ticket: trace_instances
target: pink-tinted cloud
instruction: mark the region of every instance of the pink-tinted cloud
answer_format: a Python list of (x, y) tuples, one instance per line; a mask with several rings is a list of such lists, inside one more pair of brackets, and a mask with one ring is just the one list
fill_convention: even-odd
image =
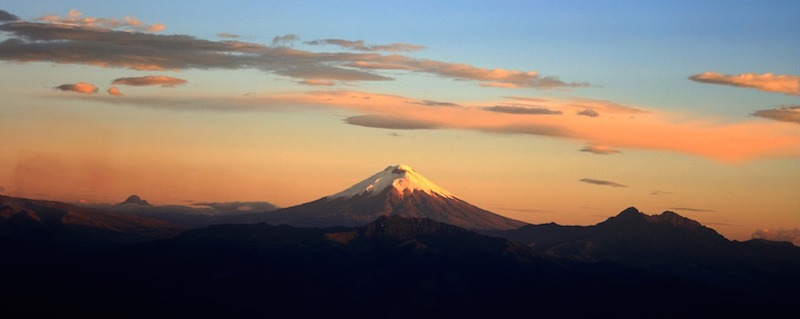
[(712, 72), (703, 73), (691, 76), (690, 79), (695, 81), (714, 84), (728, 85), (737, 87), (754, 88), (761, 91), (783, 93), (787, 95), (800, 95), (800, 76), (784, 75), (776, 75), (772, 73), (759, 74), (747, 73), (736, 75), (728, 75)]
[(81, 82), (73, 84), (63, 84), (54, 88), (63, 91), (67, 91), (80, 93), (87, 94), (93, 94), (98, 92), (98, 88), (92, 84), (84, 82)]
[(758, 116), (760, 117), (778, 121), (788, 122), (800, 124), (800, 105), (796, 106), (789, 106), (781, 107), (773, 109), (765, 110), (760, 110), (753, 113), (754, 116)]
[(317, 86), (331, 86), (335, 85), (335, 81), (330, 80), (314, 79), (304, 79), (306, 80), (298, 81), (298, 83), (306, 85)]
[(73, 9), (69, 12), (67, 17), (61, 17), (54, 15), (49, 15), (41, 17), (37, 20), (53, 23), (85, 27), (109, 29), (119, 29), (131, 31), (146, 32), (159, 32), (165, 29), (164, 24), (145, 24), (137, 18), (128, 16), (121, 19), (114, 19), (90, 17), (82, 17), (82, 12)]
[(525, 71), (498, 69), (481, 68), (461, 63), (454, 63), (425, 59), (416, 59), (400, 55), (365, 55), (360, 59), (348, 64), (350, 66), (364, 69), (387, 70), (405, 70), (436, 75), (442, 77), (463, 80), (472, 80), (481, 82), (482, 86), (506, 88), (516, 88), (529, 87), (546, 88), (569, 87), (588, 87), (589, 83), (566, 83), (553, 76), (542, 77), (535, 71)]
[(165, 76), (144, 76), (142, 77), (128, 77), (115, 79), (112, 83), (116, 85), (143, 86), (150, 86), (159, 85), (163, 87), (173, 87), (177, 85), (181, 85), (186, 83), (187, 81), (183, 79), (173, 77)]
[(119, 91), (117, 87), (111, 86), (107, 91), (108, 94), (115, 96), (123, 96), (123, 94)]
[[(535, 105), (552, 110), (562, 111), (563, 115), (529, 116), (484, 110), (485, 102), (458, 101), (459, 107), (432, 107), (426, 101), (401, 96), (353, 91), (315, 91), (235, 97), (128, 97), (121, 99), (105, 96), (82, 97), (118, 104), (128, 104), (147, 107), (188, 111), (195, 110), (237, 111), (290, 110), (300, 108), (340, 108), (354, 112), (359, 116), (344, 122), (355, 125), (393, 129), (416, 128), (468, 130), (496, 134), (521, 134), (553, 137), (582, 142), (594, 147), (586, 150), (596, 154), (622, 148), (629, 149), (676, 152), (696, 155), (727, 162), (736, 162), (765, 157), (787, 157), (800, 158), (800, 132), (792, 127), (749, 119), (739, 123), (717, 122), (712, 119), (685, 120), (685, 116), (637, 107), (635, 112), (626, 109), (623, 117), (612, 114), (592, 118), (565, 111), (576, 110), (579, 99), (540, 99)], [(501, 105), (510, 101), (496, 101)]]

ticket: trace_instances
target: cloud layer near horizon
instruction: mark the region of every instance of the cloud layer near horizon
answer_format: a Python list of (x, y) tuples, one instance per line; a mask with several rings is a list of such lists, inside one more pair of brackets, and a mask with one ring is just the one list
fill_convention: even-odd
[[(785, 126), (757, 121), (734, 123), (717, 123), (707, 120), (686, 121), (676, 115), (663, 112), (649, 112), (639, 108), (628, 107), (620, 108), (618, 104), (601, 100), (536, 98), (536, 106), (561, 111), (562, 115), (535, 115), (527, 116), (486, 110), (483, 102), (454, 102), (421, 100), (403, 96), (355, 91), (342, 91), (331, 90), (231, 97), (209, 96), (178, 97), (152, 96), (127, 96), (121, 100), (107, 95), (74, 97), (107, 103), (183, 111), (219, 111), (238, 112), (261, 111), (289, 111), (301, 109), (335, 108), (348, 110), (357, 113), (344, 119), (346, 124), (385, 129), (459, 129), (498, 134), (518, 134), (557, 137), (587, 143), (583, 151), (595, 154), (612, 154), (619, 148), (670, 151), (697, 155), (728, 162), (733, 162), (765, 157), (783, 156), (800, 157), (800, 133)], [(587, 117), (569, 111), (584, 108), (588, 103), (603, 116)], [(501, 105), (509, 101), (496, 101)]]
[(754, 88), (761, 91), (782, 93), (788, 95), (800, 95), (800, 76), (784, 75), (776, 75), (772, 73), (759, 74), (747, 73), (736, 75), (729, 75), (712, 72), (707, 72), (691, 76), (690, 79), (699, 82), (749, 88)]
[(53, 16), (41, 17), (40, 22), (12, 21), (0, 25), (0, 31), (5, 31), (10, 38), (0, 43), (0, 60), (21, 62), (49, 62), (69, 64), (83, 64), (140, 70), (223, 69), (254, 69), (302, 80), (353, 81), (385, 81), (394, 79), (380, 73), (387, 70), (429, 74), (450, 79), (476, 81), (485, 86), (515, 88), (528, 87), (539, 88), (584, 87), (589, 83), (567, 83), (553, 76), (540, 76), (536, 71), (525, 71), (482, 68), (467, 64), (415, 58), (398, 54), (385, 55), (377, 52), (403, 52), (420, 50), (423, 46), (401, 43), (382, 45), (365, 45), (362, 40), (353, 41), (337, 39), (316, 40), (310, 44), (333, 44), (359, 52), (315, 52), (295, 49), (285, 46), (299, 39), (295, 34), (275, 37), (271, 46), (231, 40), (219, 41), (206, 40), (187, 35), (165, 35), (148, 33), (163, 30), (163, 25), (144, 25), (138, 19), (127, 17), (121, 20), (81, 17), (80, 12), (72, 11), (66, 19)]
[(792, 229), (780, 229), (776, 230), (772, 229), (761, 229), (757, 230), (752, 234), (752, 238), (757, 239), (764, 239), (774, 241), (785, 241), (790, 242), (797, 246), (800, 246), (800, 229), (796, 228)]

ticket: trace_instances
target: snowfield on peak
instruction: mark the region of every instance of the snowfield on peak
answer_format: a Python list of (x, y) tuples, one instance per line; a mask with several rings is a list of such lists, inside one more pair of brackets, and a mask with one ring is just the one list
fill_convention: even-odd
[(379, 194), (391, 186), (395, 188), (402, 196), (406, 190), (411, 191), (421, 191), (431, 195), (434, 195), (446, 198), (456, 198), (452, 194), (424, 177), (416, 172), (410, 166), (401, 164), (402, 165), (389, 166), (382, 171), (362, 181), (343, 191), (327, 197), (328, 201), (339, 198), (347, 198), (366, 193), (372, 196)]

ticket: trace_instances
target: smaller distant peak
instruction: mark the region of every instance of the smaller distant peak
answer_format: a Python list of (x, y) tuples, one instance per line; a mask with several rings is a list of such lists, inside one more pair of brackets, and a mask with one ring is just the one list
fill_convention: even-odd
[(121, 203), (119, 203), (119, 205), (130, 204), (141, 205), (148, 206), (152, 206), (151, 204), (137, 195), (130, 195), (126, 200)]
[(629, 207), (621, 212), (618, 216), (638, 216), (643, 215), (639, 210), (634, 207)]

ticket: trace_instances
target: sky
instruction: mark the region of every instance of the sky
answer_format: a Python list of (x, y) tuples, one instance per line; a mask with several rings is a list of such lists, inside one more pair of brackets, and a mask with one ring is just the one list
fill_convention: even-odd
[(708, 225), (730, 239), (800, 237), (800, 205), (800, 1), (455, 1), (356, 1), (292, 2), (254, 1), (0, 1), (0, 174), (0, 194), (85, 203), (119, 202), (134, 193), (154, 204), (237, 201), (267, 201), (286, 208), (339, 192), (390, 165), (406, 164), (459, 198), (493, 212), (530, 223), (595, 224), (633, 205), (648, 215), (670, 210)]

